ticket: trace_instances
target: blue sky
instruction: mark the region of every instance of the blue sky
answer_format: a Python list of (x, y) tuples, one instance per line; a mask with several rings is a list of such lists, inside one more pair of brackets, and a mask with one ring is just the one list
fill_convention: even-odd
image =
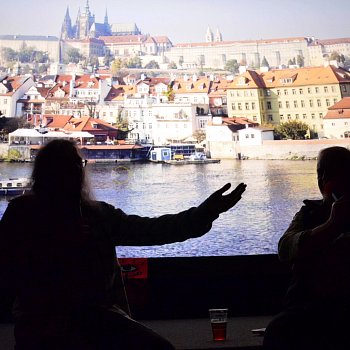
[[(225, 40), (239, 40), (283, 37), (306, 36), (314, 36), (321, 39), (345, 37), (350, 37), (350, 22), (348, 18), (350, 11), (350, 0), (249, 0), (243, 1), (229, 0), (90, 0), (90, 10), (95, 13), (97, 22), (102, 22), (107, 7), (110, 23), (135, 22), (143, 33), (149, 33), (153, 35), (167, 35), (174, 43), (185, 42), (203, 42), (208, 24), (214, 32), (218, 26)], [(58, 37), (67, 5), (74, 23), (79, 6), (83, 9), (87, 0), (18, 0), (14, 1), (0, 0), (0, 10), (2, 14), (0, 25), (0, 34), (47, 35), (54, 35)]]

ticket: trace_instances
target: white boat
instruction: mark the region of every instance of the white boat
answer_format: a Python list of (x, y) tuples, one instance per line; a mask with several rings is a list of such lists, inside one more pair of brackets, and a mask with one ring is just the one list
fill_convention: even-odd
[(27, 178), (9, 178), (11, 179), (0, 180), (0, 196), (15, 196), (23, 194), (31, 189), (31, 180)]

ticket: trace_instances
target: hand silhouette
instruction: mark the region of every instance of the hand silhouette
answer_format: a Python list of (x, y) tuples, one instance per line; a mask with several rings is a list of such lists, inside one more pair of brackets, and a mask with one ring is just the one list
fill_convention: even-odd
[(245, 190), (247, 185), (243, 183), (241, 183), (231, 192), (225, 195), (222, 195), (231, 187), (231, 183), (226, 183), (223, 187), (216, 191), (205, 200), (201, 205), (202, 208), (211, 215), (218, 217), (220, 213), (225, 212), (234, 206), (241, 198), (241, 196)]

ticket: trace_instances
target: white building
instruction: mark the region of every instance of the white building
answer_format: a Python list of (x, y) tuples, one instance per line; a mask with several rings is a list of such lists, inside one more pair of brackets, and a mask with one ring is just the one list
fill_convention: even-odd
[(239, 142), (241, 146), (252, 145), (260, 145), (266, 140), (274, 140), (273, 129), (264, 128), (260, 127), (246, 127), (246, 128), (239, 130), (238, 129), (239, 138)]
[(22, 116), (23, 112), (23, 106), (21, 103), (17, 104), (17, 101), (22, 98), (25, 93), (35, 84), (33, 80), (30, 76), (3, 76), (0, 80), (0, 115), (8, 117), (13, 117)]
[(350, 138), (350, 97), (344, 97), (343, 99), (335, 104), (329, 108), (327, 113), (324, 118), (324, 136), (331, 139), (335, 139)]

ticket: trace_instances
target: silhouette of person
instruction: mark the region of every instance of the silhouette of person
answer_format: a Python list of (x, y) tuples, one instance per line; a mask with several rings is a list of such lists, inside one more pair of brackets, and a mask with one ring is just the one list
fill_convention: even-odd
[(16, 350), (79, 349), (141, 349), (158, 350), (174, 349), (171, 344), (151, 330), (131, 318), (119, 266), (116, 262), (115, 245), (159, 245), (201, 236), (210, 230), (213, 221), (239, 201), (247, 185), (241, 183), (229, 194), (223, 195), (231, 186), (227, 184), (207, 198), (202, 204), (176, 214), (169, 214), (154, 218), (129, 215), (107, 203), (91, 199), (85, 181), (83, 161), (75, 145), (67, 140), (55, 140), (43, 147), (36, 156), (32, 175), (33, 183), (31, 193), (13, 199), (9, 204), (0, 223), (0, 271), (3, 282), (14, 287), (16, 298), (14, 308)]
[(281, 261), (289, 263), (293, 268), (293, 278), (287, 293), (286, 308), (283, 312), (276, 316), (266, 329), (264, 343), (266, 349), (302, 350), (323, 349), (335, 350), (342, 349), (350, 349), (350, 339), (347, 334), (350, 326), (350, 151), (342, 147), (330, 147), (320, 151), (317, 164), (317, 171), (318, 185), (323, 198), (319, 200), (305, 200), (304, 205), (295, 216), (287, 230), (280, 239), (278, 247), (279, 257)]

